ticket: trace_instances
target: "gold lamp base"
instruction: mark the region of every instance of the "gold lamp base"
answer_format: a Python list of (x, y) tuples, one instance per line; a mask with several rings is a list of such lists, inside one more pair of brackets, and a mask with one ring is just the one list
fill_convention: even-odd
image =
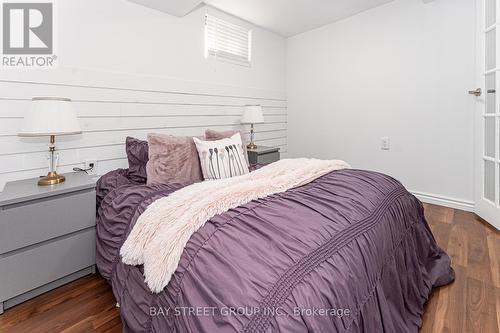
[(38, 180), (38, 185), (40, 186), (44, 186), (53, 185), (61, 183), (65, 181), (65, 177), (56, 173), (57, 172), (49, 172), (47, 176), (40, 178), (39, 182)]
[(250, 150), (255, 149), (257, 148), (257, 145), (254, 143), (251, 143), (247, 145), (247, 149), (252, 149)]

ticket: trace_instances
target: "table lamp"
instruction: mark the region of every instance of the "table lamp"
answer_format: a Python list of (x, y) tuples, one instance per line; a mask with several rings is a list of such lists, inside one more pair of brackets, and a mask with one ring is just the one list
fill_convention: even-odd
[(258, 147), (254, 142), (254, 124), (264, 123), (264, 119), (263, 115), (262, 106), (258, 105), (247, 105), (245, 107), (243, 116), (241, 120), (241, 124), (251, 124), (251, 130), (250, 134), (251, 134), (250, 142), (247, 146), (247, 149), (255, 149)]
[(31, 106), (24, 118), (22, 130), (18, 134), (18, 136), (27, 137), (31, 137), (46, 136), (50, 137), (49, 156), (50, 161), (49, 166), (49, 172), (46, 176), (39, 179), (38, 184), (41, 186), (59, 184), (65, 181), (65, 177), (56, 173), (56, 169), (55, 152), (56, 152), (55, 143), (55, 136), (77, 134), (81, 133), (81, 131), (76, 114), (71, 105), (71, 100), (67, 98), (49, 97), (36, 97), (32, 99)]

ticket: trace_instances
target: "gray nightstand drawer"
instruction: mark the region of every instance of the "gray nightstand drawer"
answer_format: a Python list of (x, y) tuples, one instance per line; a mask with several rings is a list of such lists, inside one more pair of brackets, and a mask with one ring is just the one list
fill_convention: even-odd
[(43, 245), (5, 257), (0, 256), (0, 300), (5, 300), (26, 292), (73, 273), (87, 267), (94, 265), (95, 261), (95, 230), (93, 228), (73, 234), (69, 237), (48, 242)]
[(95, 180), (85, 173), (65, 173), (66, 182), (51, 186), (37, 186), (37, 178), (8, 182), (0, 195), (0, 316), (4, 310), (80, 277), (95, 272), (95, 217), (96, 203)]
[(280, 159), (280, 155), (279, 148), (262, 146), (258, 146), (254, 149), (248, 149), (248, 159), (250, 164), (269, 164), (277, 161)]
[(31, 201), (5, 206), (0, 209), (0, 254), (15, 250), (23, 247), (38, 243), (63, 235), (94, 226), (95, 224), (95, 190), (87, 190), (64, 195)]
[(260, 164), (269, 164), (278, 161), (280, 158), (280, 153), (278, 152), (270, 152), (272, 153), (260, 154), (258, 155), (257, 159), (257, 163)]

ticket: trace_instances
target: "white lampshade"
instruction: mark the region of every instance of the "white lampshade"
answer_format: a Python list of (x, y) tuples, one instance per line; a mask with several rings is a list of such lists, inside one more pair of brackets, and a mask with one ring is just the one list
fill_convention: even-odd
[(31, 106), (24, 118), (23, 126), (21, 130), (18, 134), (20, 136), (43, 136), (60, 135), (79, 134), (81, 131), (76, 114), (71, 104), (71, 100), (66, 98), (50, 97), (36, 97), (32, 99)]
[(243, 116), (241, 120), (242, 125), (243, 124), (253, 124), (264, 123), (264, 119), (263, 115), (262, 106), (258, 105), (247, 105), (245, 107)]

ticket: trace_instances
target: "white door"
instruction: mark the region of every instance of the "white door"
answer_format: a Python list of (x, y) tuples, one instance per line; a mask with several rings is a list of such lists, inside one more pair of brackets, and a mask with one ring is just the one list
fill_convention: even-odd
[[(478, 33), (477, 44), (477, 63), (478, 81), (477, 85), (481, 90), (481, 96), (476, 96), (478, 102), (475, 112), (475, 157), (476, 167), (475, 192), (476, 214), (480, 216), (500, 230), (500, 93), (500, 0), (476, 0), (477, 8), (477, 29)], [(479, 90), (469, 92), (478, 95)]]

